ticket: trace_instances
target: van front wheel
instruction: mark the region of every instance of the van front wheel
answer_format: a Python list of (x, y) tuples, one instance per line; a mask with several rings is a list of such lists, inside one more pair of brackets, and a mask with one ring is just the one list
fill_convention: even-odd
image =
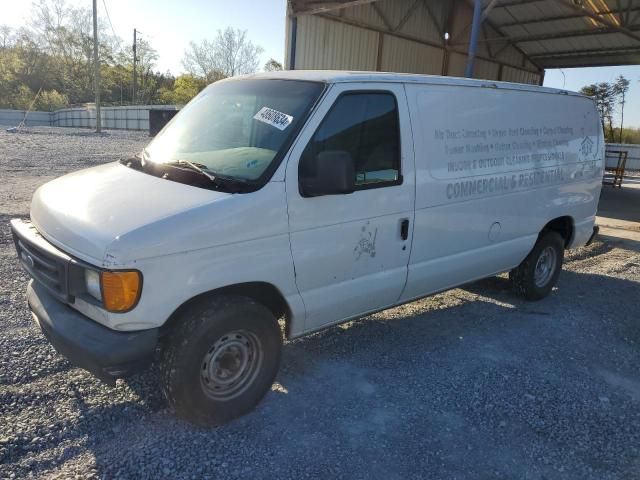
[(532, 250), (522, 263), (510, 272), (509, 277), (516, 292), (528, 300), (540, 300), (548, 295), (556, 284), (562, 267), (564, 252), (564, 239), (556, 232), (544, 232), (539, 238)]
[(170, 333), (164, 349), (161, 365), (162, 390), (168, 403), (179, 417), (198, 425), (212, 426), (224, 423), (253, 409), (271, 387), (279, 367), (282, 345), (282, 335), (276, 319), (268, 309), (248, 298), (230, 296), (213, 298), (187, 309), (178, 320), (178, 324)]

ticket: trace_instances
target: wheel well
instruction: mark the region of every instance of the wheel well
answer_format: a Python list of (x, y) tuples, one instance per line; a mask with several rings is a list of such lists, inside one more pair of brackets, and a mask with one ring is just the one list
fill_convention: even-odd
[(278, 289), (272, 284), (265, 282), (249, 282), (227, 286), (202, 293), (186, 301), (175, 310), (161, 328), (161, 334), (167, 333), (178, 321), (182, 313), (188, 308), (213, 296), (222, 295), (231, 295), (248, 297), (270, 310), (277, 320), (284, 319), (284, 334), (289, 339), (291, 331), (291, 314), (290, 309), (284, 297)]
[(549, 231), (553, 231), (559, 233), (565, 241), (565, 249), (569, 246), (573, 237), (574, 232), (573, 219), (568, 216), (562, 216), (554, 219), (547, 223), (542, 230), (542, 232)]

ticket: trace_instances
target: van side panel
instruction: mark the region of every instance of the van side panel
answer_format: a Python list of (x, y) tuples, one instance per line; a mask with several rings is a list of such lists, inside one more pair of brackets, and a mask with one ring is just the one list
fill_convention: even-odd
[(404, 301), (508, 270), (518, 265), (530, 251), (545, 224), (556, 217), (569, 216), (580, 229), (578, 241), (585, 242), (584, 232), (592, 230), (600, 191), (603, 163), (603, 147), (598, 117), (592, 101), (581, 96), (498, 88), (407, 84), (406, 88), (410, 110), (416, 156), (416, 209), (414, 234), (407, 286), (403, 294)]

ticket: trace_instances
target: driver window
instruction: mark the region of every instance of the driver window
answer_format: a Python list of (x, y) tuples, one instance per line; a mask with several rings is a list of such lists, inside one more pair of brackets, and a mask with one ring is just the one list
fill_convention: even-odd
[[(317, 157), (321, 153), (327, 151), (344, 151), (350, 154), (354, 161), (356, 169), (355, 189), (382, 187), (401, 183), (400, 170), (400, 146), (398, 112), (394, 94), (375, 92), (371, 93), (357, 92), (342, 95), (336, 101), (305, 149), (301, 163), (309, 156)], [(316, 168), (322, 168), (321, 164)]]

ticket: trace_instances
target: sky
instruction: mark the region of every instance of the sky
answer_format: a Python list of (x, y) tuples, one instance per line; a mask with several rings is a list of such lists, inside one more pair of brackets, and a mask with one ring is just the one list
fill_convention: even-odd
[[(141, 36), (149, 41), (159, 54), (158, 71), (170, 70), (174, 74), (182, 73), (181, 59), (190, 41), (198, 41), (214, 38), (218, 29), (223, 29), (229, 26), (248, 31), (249, 39), (264, 49), (261, 61), (262, 65), (271, 57), (283, 63), (284, 57), (286, 0), (98, 0), (98, 15), (106, 19), (105, 4), (115, 32), (127, 44), (131, 44), (134, 27), (138, 29)], [(628, 103), (625, 108), (625, 125), (640, 127), (640, 66), (547, 70), (544, 85), (569, 90), (578, 90), (583, 86), (593, 83), (614, 81), (621, 73), (631, 81)], [(0, 0), (1, 11), (0, 22), (17, 28), (25, 24), (30, 15), (31, 0)], [(66, 0), (70, 4), (91, 6), (91, 0)]]
[[(265, 49), (261, 61), (261, 66), (271, 57), (283, 63), (284, 57), (286, 0), (105, 0), (97, 0), (99, 18), (106, 20), (105, 5), (115, 32), (126, 44), (131, 45), (133, 41), (133, 28), (138, 29), (141, 37), (149, 41), (158, 52), (159, 58), (157, 68), (161, 71), (169, 70), (176, 75), (182, 72), (181, 60), (189, 42), (215, 38), (218, 29), (224, 29), (228, 26), (248, 31), (249, 40)], [(0, 24), (7, 24), (13, 27), (24, 26), (30, 17), (32, 1), (28, 0), (0, 0)], [(66, 0), (66, 4), (91, 8), (92, 0)]]

